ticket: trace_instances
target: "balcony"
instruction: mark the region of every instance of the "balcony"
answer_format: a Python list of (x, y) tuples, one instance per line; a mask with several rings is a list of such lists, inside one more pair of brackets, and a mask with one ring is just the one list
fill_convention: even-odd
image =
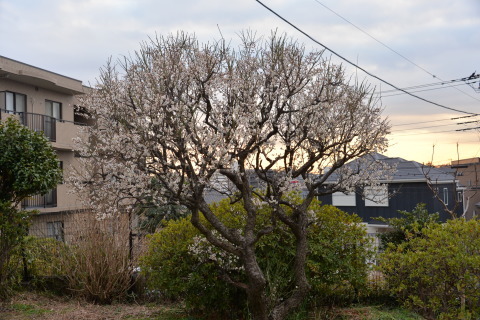
[(46, 137), (52, 142), (56, 142), (56, 124), (57, 120), (55, 118), (45, 115), (33, 113), (11, 111), (2, 109), (1, 112), (6, 114), (10, 114), (16, 117), (20, 122), (22, 124), (26, 126), (32, 130), (38, 132), (43, 132)]
[(56, 207), (57, 205), (57, 188), (50, 190), (47, 194), (43, 195), (38, 195), (29, 197), (23, 200), (21, 205), (23, 210), (24, 209), (47, 208)]
[(92, 119), (85, 120), (84, 118), (75, 117), (74, 121), (53, 118), (53, 117), (41, 114), (25, 112), (18, 112), (2, 109), (0, 109), (0, 119), (5, 119), (8, 117), (15, 117), (24, 125), (34, 131), (43, 133), (52, 144), (53, 148), (60, 149), (73, 150), (73, 138), (78, 137), (80, 127), (92, 124)]

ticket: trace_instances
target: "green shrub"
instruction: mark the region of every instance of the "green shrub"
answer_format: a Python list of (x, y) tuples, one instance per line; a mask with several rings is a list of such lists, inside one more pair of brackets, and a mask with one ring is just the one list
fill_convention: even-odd
[(421, 236), (413, 238), (397, 246), (390, 246), (381, 257), (381, 268), (386, 278), (390, 291), (398, 297), (406, 306), (414, 309), (429, 319), (479, 319), (480, 312), (480, 221), (476, 220), (466, 221), (462, 219), (455, 219), (443, 224), (432, 223), (423, 228)]
[(30, 223), (32, 212), (30, 211), (20, 211), (13, 207), (8, 203), (0, 202), (0, 300), (8, 299), (19, 285), (22, 278), (21, 273), (21, 268), (22, 266), (19, 260), (15, 258), (21, 248)]
[[(222, 280), (228, 276), (230, 280), (244, 281), (245, 277), (240, 262), (235, 258), (211, 246), (200, 233), (191, 224), (188, 217), (175, 221), (168, 221), (163, 228), (150, 237), (149, 250), (143, 258), (141, 265), (151, 289), (160, 291), (165, 297), (173, 299), (183, 299), (190, 311), (202, 314), (216, 315), (221, 318), (238, 318), (246, 314), (246, 293)], [(312, 223), (309, 229), (309, 256), (307, 264), (307, 274), (312, 285), (311, 298), (332, 297), (352, 297), (364, 287), (368, 270), (366, 261), (369, 257), (369, 242), (357, 216), (347, 214), (332, 206), (322, 206), (316, 201), (310, 206)], [(291, 288), (295, 250), (293, 237), (285, 225), (279, 224), (273, 233), (266, 235), (258, 242), (256, 251), (259, 263), (264, 271), (268, 284), (268, 294), (272, 301), (283, 299)], [(241, 203), (231, 204), (226, 200), (212, 205), (212, 209), (229, 228), (240, 228), (246, 215)], [(271, 215), (268, 207), (264, 207), (260, 212), (258, 219), (265, 222), (259, 224), (259, 228), (267, 223)]]
[(55, 152), (44, 135), (40, 132), (35, 132), (24, 126), (12, 116), (0, 122), (0, 256), (0, 299), (5, 299), (9, 297), (14, 287), (18, 282), (16, 261), (12, 261), (12, 255), (22, 244), (23, 238), (27, 235), (31, 217), (35, 211), (25, 211), (19, 209), (22, 200), (34, 195), (43, 195), (59, 183), (62, 175)]
[(425, 203), (419, 203), (411, 212), (400, 210), (396, 211), (403, 217), (397, 218), (390, 218), (388, 219), (380, 217), (375, 219), (386, 223), (393, 229), (384, 233), (380, 233), (378, 236), (380, 240), (380, 249), (383, 250), (387, 248), (389, 244), (398, 245), (408, 240), (421, 234), (422, 229), (426, 226), (432, 223), (439, 223), (439, 213), (429, 213)]
[(199, 231), (193, 227), (188, 218), (184, 218), (177, 220), (171, 220), (165, 223), (165, 227), (150, 237), (149, 252), (141, 259), (141, 270), (146, 274), (149, 290), (160, 290), (164, 298), (175, 300), (184, 298), (187, 308), (194, 313), (215, 313), (228, 317), (230, 313), (239, 314), (239, 310), (230, 309), (236, 305), (234, 297), (241, 296), (241, 300), (245, 299), (242, 292), (218, 279), (218, 273), (213, 262), (204, 261), (190, 252), (189, 247), (193, 246), (195, 237), (201, 236)]
[(18, 244), (11, 253), (8, 265), (9, 285), (1, 288), (5, 292), (9, 291), (11, 295), (12, 291), (20, 288), (23, 280), (32, 287), (40, 289), (55, 291), (55, 290), (65, 292), (64, 270), (62, 270), (63, 262), (67, 248), (66, 244), (51, 238), (40, 238), (29, 236), (25, 236)]

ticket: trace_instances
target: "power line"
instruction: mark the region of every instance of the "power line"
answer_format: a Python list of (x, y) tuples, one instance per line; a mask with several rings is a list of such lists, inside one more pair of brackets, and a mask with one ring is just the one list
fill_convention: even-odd
[(452, 119), (450, 118), (446, 119), (442, 119), (426, 121), (415, 122), (402, 124), (394, 125), (392, 127), (404, 126), (418, 124), (422, 124), (436, 122), (447, 121)]
[[(434, 88), (419, 90), (415, 91), (411, 91), (409, 92), (413, 93), (423, 92), (436, 90), (443, 89), (447, 89), (444, 87), (436, 87), (438, 88)], [(463, 85), (469, 85), (473, 83), (477, 83), (477, 81), (474, 81), (476, 82), (458, 84), (456, 85), (449, 85), (448, 88), (452, 88)], [(386, 95), (381, 95), (382, 98), (396, 96), (404, 94), (403, 92), (399, 93)], [(394, 92), (397, 90), (390, 90), (388, 91)]]
[[(313, 0), (315, 1), (326, 9), (328, 10), (355, 28), (368, 36), (377, 42), (393, 52), (407, 61), (418, 68), (435, 78), (442, 80), (440, 81), (444, 81), (444, 80), (428, 71), (400, 53), (381, 41), (348, 20), (318, 0)], [(480, 101), (478, 98), (474, 97), (467, 93), (457, 88), (453, 88), (464, 94), (478, 101)]]
[(351, 25), (355, 28), (368, 36), (377, 42), (393, 52), (407, 61), (414, 65), (428, 74), (435, 78), (437, 78), (437, 76), (431, 73), (427, 70), (417, 64), (400, 53), (381, 41), (376, 38), (356, 25), (351, 22), (324, 4), (317, 0), (313, 0), (346, 22)]
[(442, 119), (426, 121), (417, 122), (407, 123), (403, 124), (393, 125), (393, 127), (404, 126), (409, 125), (420, 124), (436, 122), (452, 120), (454, 120), (479, 116), (480, 114), (471, 114), (473, 115), (463, 116), (459, 117)]
[[(400, 137), (407, 136), (417, 135), (430, 134), (442, 133), (451, 132), (463, 132), (469, 130), (480, 129), (480, 127), (474, 127), (472, 128), (460, 129), (452, 130), (438, 131), (430, 132), (416, 133), (408, 134), (396, 135)], [(391, 132), (390, 134), (392, 134)]]
[[(449, 84), (459, 82), (463, 82), (462, 84), (470, 85), (471, 83), (465, 82), (470, 80), (466, 80), (462, 79), (454, 79), (454, 80), (438, 82), (425, 84), (402, 88), (402, 89), (407, 90), (419, 89), (424, 88), (435, 86), (442, 86), (446, 84)], [(397, 90), (393, 89), (391, 90), (380, 91), (376, 94), (380, 94), (397, 92)], [(479, 81), (480, 80), (475, 80), (477, 79), (476, 77), (472, 83), (475, 83)], [(477, 78), (480, 78), (480, 74), (479, 77)]]
[[(425, 129), (439, 127), (444, 127), (458, 125), (462, 125), (475, 123), (477, 124), (479, 123), (478, 119), (477, 121), (471, 121), (458, 123), (446, 124), (441, 125), (429, 126), (420, 127), (412, 128), (398, 130), (394, 130), (391, 132), (396, 132), (394, 133), (400, 132), (416, 130), (420, 130)], [(454, 131), (461, 131), (470, 130), (474, 128), (467, 128), (465, 129), (457, 129)]]
[(467, 131), (471, 130), (480, 129), (480, 127), (474, 127), (472, 128), (458, 129), (455, 131)]
[(467, 118), (476, 116), (480, 115), (480, 114), (470, 114), (472, 115), (458, 117), (452, 118), (450, 119), (453, 120)]
[(265, 8), (289, 25), (308, 38), (317, 44), (329, 51), (336, 56), (370, 76), (390, 86), (411, 96), (423, 101), (437, 106), (442, 108), (461, 113), (471, 114), (473, 113), (469, 112), (449, 107), (440, 104), (426, 99), (411, 93), (398, 87), (387, 81), (373, 74), (349, 60), (315, 39), (304, 31), (286, 19), (264, 4), (259, 0), (255, 0)]
[(456, 125), (458, 124), (454, 123), (453, 124), (441, 125), (430, 126), (422, 127), (412, 128), (397, 130), (391, 132), (401, 132), (415, 130), (427, 129), (428, 128), (442, 127)]

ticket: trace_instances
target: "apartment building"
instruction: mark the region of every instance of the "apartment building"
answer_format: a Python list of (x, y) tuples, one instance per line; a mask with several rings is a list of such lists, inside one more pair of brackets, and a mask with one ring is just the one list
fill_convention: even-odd
[[(75, 156), (72, 140), (78, 133), (80, 127), (88, 124), (88, 120), (82, 116), (82, 110), (77, 105), (77, 98), (84, 93), (85, 88), (81, 81), (45, 70), (1, 56), (0, 57), (0, 121), (10, 117), (16, 117), (23, 124), (33, 130), (43, 132), (50, 141), (58, 157), (59, 164), (64, 170), (65, 177), (75, 164)], [(65, 230), (71, 222), (73, 213), (81, 212), (83, 208), (76, 196), (69, 193), (67, 185), (62, 183), (47, 194), (30, 197), (21, 203), (24, 209), (36, 209), (40, 212), (34, 218), (30, 233), (34, 235), (51, 237), (61, 240), (65, 240)]]

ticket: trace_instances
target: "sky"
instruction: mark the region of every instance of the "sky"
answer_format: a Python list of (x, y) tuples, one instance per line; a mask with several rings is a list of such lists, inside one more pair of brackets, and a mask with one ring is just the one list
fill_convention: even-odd
[[(392, 127), (386, 155), (426, 163), (445, 164), (453, 160), (480, 156), (480, 135), (479, 126), (480, 116), (471, 116), (480, 113), (480, 78), (467, 81), (460, 80), (480, 71), (480, 0), (261, 0), (264, 4), (316, 40), (343, 57), (343, 60), (327, 50), (325, 56), (334, 63), (343, 64), (349, 74), (370, 84), (382, 98), (383, 115), (388, 118)], [(101, 69), (111, 57), (114, 61), (133, 54), (149, 37), (172, 34), (182, 31), (195, 34), (201, 42), (216, 40), (222, 37), (235, 43), (240, 32), (248, 29), (267, 36), (274, 30), (284, 33), (304, 44), (307, 49), (316, 50), (322, 47), (277, 17), (255, 0), (230, 1), (208, 0), (0, 0), (0, 55), (25, 63), (80, 80), (86, 85), (94, 85)], [(379, 78), (400, 88), (417, 87), (407, 90), (442, 107), (435, 105), (395, 90)], [(345, 58), (377, 77), (372, 77), (348, 63)]]

